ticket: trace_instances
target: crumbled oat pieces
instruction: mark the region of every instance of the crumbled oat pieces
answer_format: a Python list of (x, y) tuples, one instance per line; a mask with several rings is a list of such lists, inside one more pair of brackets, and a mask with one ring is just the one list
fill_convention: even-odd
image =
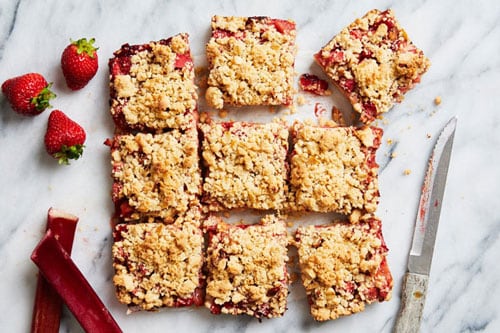
[(273, 19), (266, 17), (254, 17), (212, 16), (212, 36), (207, 45), (206, 49), (209, 66), (208, 88), (206, 92), (206, 98), (209, 105), (220, 110), (227, 104), (235, 106), (254, 105), (290, 105), (293, 100), (293, 80), (294, 72), (296, 31), (294, 22), (290, 20)]
[(274, 215), (267, 215), (262, 220), (260, 224), (250, 225), (245, 224), (233, 225), (223, 222), (219, 217), (209, 216), (204, 224), (204, 228), (207, 232), (209, 241), (207, 251), (207, 280), (205, 306), (214, 314), (222, 313), (235, 315), (240, 314), (245, 314), (259, 318), (265, 317), (269, 318), (282, 316), (285, 312), (288, 292), (288, 275), (286, 265), (288, 260), (287, 251), (288, 240), (285, 221)]
[(415, 47), (397, 21), (392, 10), (381, 11), (374, 9), (361, 18), (357, 19), (344, 29), (324, 46), (315, 56), (317, 62), (331, 79), (350, 100), (355, 111), (361, 114), (360, 120), (365, 123), (370, 123), (383, 113), (388, 111), (394, 103), (402, 101), (405, 93), (421, 80), (421, 76), (429, 69), (430, 63), (421, 50)]
[(366, 303), (390, 300), (393, 280), (386, 261), (387, 249), (383, 239), (380, 220), (371, 216), (358, 224), (352, 224), (348, 222), (336, 222), (330, 225), (322, 226), (302, 226), (297, 229), (295, 238), (298, 251), (301, 278), (309, 300), (311, 313), (314, 319), (318, 321), (331, 320), (343, 316), (363, 311)]
[(288, 148), (288, 129), (286, 125), (279, 123), (271, 123), (263, 124), (239, 122), (211, 122), (199, 125), (203, 134), (202, 147), (202, 156), (204, 171), (203, 196), (202, 200), (211, 211), (240, 208), (261, 209), (281, 209), (285, 199), (287, 174), (286, 159)]
[(196, 122), (196, 107), (197, 95), (194, 80), (194, 67), (189, 48), (188, 34), (182, 33), (167, 39), (142, 45), (123, 45), (109, 61), (110, 77), (111, 112), (117, 129), (123, 132), (139, 131), (144, 132), (161, 132), (167, 129), (184, 129), (194, 127)]
[(311, 126), (296, 122), (293, 127), (293, 149), (290, 160), (290, 184), (288, 204), (292, 210), (322, 212), (336, 212), (349, 215), (356, 210), (371, 212), (376, 210), (379, 198), (378, 181), (378, 166), (375, 161), (375, 153), (381, 142), (382, 130), (375, 127), (338, 127), (334, 128)]
[(198, 204), (198, 197), (201, 193), (201, 172), (199, 168), (198, 139), (196, 128), (183, 133), (176, 130), (161, 134), (139, 133), (135, 135), (119, 135), (114, 138), (111, 148), (113, 188), (112, 197), (116, 207), (118, 218), (122, 221), (156, 222), (156, 221), (169, 223), (179, 214), (186, 212), (192, 204)]
[[(202, 290), (203, 280), (202, 270), (203, 264), (203, 234), (199, 226), (199, 216), (192, 216), (188, 218), (181, 218), (174, 224), (167, 225), (158, 223), (118, 224), (114, 232), (115, 241), (112, 248), (114, 273), (113, 281), (115, 285), (117, 298), (120, 302), (132, 307), (139, 307), (144, 310), (156, 310), (163, 307), (177, 307), (203, 304)], [(197, 213), (190, 212), (191, 216)]]

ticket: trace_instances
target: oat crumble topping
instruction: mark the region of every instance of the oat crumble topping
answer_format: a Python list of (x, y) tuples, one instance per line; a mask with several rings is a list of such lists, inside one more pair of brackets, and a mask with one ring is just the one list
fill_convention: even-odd
[(353, 105), (354, 110), (361, 114), (360, 120), (366, 123), (370, 123), (383, 113), (388, 111), (395, 102), (402, 102), (404, 94), (420, 81), (421, 76), (426, 72), (430, 65), (430, 61), (426, 58), (422, 51), (415, 47), (397, 21), (391, 9), (382, 12), (374, 9), (345, 28), (322, 48), (315, 56), (316, 61), (333, 81), (344, 93), (350, 100)]
[(113, 265), (115, 272), (113, 279), (116, 289), (117, 298), (122, 303), (132, 306), (138, 306), (145, 310), (155, 310), (162, 307), (170, 307), (185, 306), (194, 304), (201, 305), (201, 286), (203, 278), (201, 271), (203, 264), (203, 235), (199, 225), (199, 216), (194, 216), (197, 220), (191, 221), (192, 216), (186, 219), (180, 219), (174, 224), (167, 225), (154, 223), (122, 224), (117, 226), (115, 230), (115, 241), (112, 248), (113, 260)]
[(213, 216), (208, 217), (204, 224), (204, 228), (209, 234), (209, 242), (207, 252), (207, 281), (205, 305), (214, 313), (239, 314), (246, 314), (260, 318), (265, 317), (269, 318), (282, 316), (286, 309), (286, 301), (288, 293), (288, 274), (286, 269), (288, 240), (285, 221), (274, 215), (266, 215), (258, 225), (233, 225), (225, 223), (219, 217)]
[(122, 135), (116, 136), (111, 148), (113, 187), (113, 200), (120, 210), (121, 218), (126, 221), (155, 221), (170, 222), (177, 214), (186, 212), (191, 205), (198, 202), (198, 197), (201, 193), (201, 173), (199, 169), (198, 138), (196, 129), (192, 129), (183, 133), (176, 130), (161, 134), (140, 133), (135, 135)]
[(285, 200), (287, 172), (286, 165), (286, 158), (288, 147), (288, 129), (284, 124), (276, 123), (261, 124), (238, 122), (226, 122), (220, 123), (213, 122), (199, 125), (203, 134), (202, 147), (203, 166), (206, 170), (203, 185), (203, 202), (207, 203), (212, 211), (237, 208), (270, 209), (280, 209)]
[(293, 129), (293, 138), (294, 144), (290, 162), (290, 194), (288, 203), (291, 209), (319, 212), (334, 212), (349, 214), (358, 209), (363, 211), (372, 212), (376, 210), (379, 198), (378, 183), (378, 166), (375, 161), (375, 154), (380, 142), (382, 130), (374, 127), (355, 128), (351, 127), (337, 127), (333, 128), (310, 126), (295, 122)]
[[(118, 126), (136, 130), (158, 132), (171, 128), (184, 129), (194, 126), (197, 95), (194, 80), (194, 66), (191, 58), (188, 40), (188, 34), (182, 33), (169, 39), (138, 46), (126, 46), (126, 52), (124, 47), (115, 53), (115, 58), (110, 60), (111, 77), (110, 81), (111, 93), (111, 112)], [(120, 66), (125, 67), (123, 58), (127, 58), (130, 67), (117, 70)]]
[(363, 311), (366, 303), (390, 300), (393, 281), (386, 262), (387, 249), (384, 243), (381, 231), (381, 221), (375, 218), (370, 218), (358, 224), (353, 224), (346, 222), (339, 222), (326, 226), (315, 226), (299, 227), (296, 232), (296, 245), (298, 250), (301, 278), (310, 302), (311, 313), (315, 320), (320, 321), (331, 320), (343, 316)]
[(282, 20), (263, 17), (235, 17), (213, 16), (212, 21), (212, 36), (207, 45), (206, 49), (209, 66), (208, 88), (206, 92), (206, 99), (209, 105), (220, 110), (226, 104), (235, 106), (252, 105), (290, 105), (293, 99), (293, 86), (295, 54), (296, 50), (295, 45), (296, 31), (294, 22), (290, 20)]

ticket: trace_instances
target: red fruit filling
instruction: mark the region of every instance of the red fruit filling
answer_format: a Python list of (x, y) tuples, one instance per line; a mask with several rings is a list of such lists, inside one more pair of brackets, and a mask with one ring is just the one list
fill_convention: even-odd
[(302, 90), (312, 93), (319, 96), (329, 95), (328, 86), (328, 82), (320, 78), (315, 75), (306, 73), (301, 75), (299, 79), (299, 85)]

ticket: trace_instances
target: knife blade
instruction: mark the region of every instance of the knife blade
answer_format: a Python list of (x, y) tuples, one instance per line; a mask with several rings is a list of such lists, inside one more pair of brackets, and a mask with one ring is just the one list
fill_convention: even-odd
[(403, 281), (400, 309), (393, 332), (400, 333), (419, 332), (427, 289), (429, 276), (433, 255), (434, 246), (438, 227), (447, 174), (450, 160), (457, 120), (454, 116), (443, 128), (436, 142), (429, 160), (424, 180), (416, 218), (412, 244), (409, 255), (407, 271)]

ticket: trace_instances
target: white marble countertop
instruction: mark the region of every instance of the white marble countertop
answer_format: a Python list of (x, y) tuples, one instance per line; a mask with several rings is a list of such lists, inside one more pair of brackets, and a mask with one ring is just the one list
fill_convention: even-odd
[[(82, 158), (68, 166), (59, 166), (44, 150), (43, 141), (49, 110), (34, 118), (22, 117), (11, 111), (5, 99), (0, 97), (0, 197), (1, 220), (0, 225), (0, 330), (4, 332), (29, 332), (37, 270), (28, 257), (43, 234), (48, 207), (55, 207), (77, 215), (80, 219), (73, 250), (73, 258), (125, 332), (162, 332), (174, 330), (178, 332), (390, 332), (400, 304), (401, 283), (409, 250), (420, 189), (428, 157), (439, 130), (453, 115), (459, 118), (436, 246), (421, 332), (500, 332), (499, 288), (500, 218), (496, 210), (500, 202), (500, 173), (499, 169), (500, 123), (500, 7), (496, 1), (365, 1), (192, 1), (22, 1), (0, 0), (0, 81), (31, 71), (41, 72), (51, 81), (58, 96), (52, 104), (80, 123), (87, 131), (86, 149)], [(250, 16), (261, 15), (292, 19), (297, 21), (299, 54), (302, 67), (296, 71), (319, 71), (310, 56), (343, 27), (372, 8), (392, 8), (413, 41), (431, 60), (432, 66), (419, 85), (407, 95), (405, 101), (391, 110), (379, 124), (385, 131), (383, 144), (376, 157), (380, 165), (381, 202), (376, 214), (383, 219), (383, 232), (390, 251), (388, 259), (394, 278), (393, 299), (388, 302), (371, 305), (362, 313), (325, 323), (316, 323), (311, 319), (303, 293), (295, 284), (289, 299), (289, 309), (283, 318), (259, 321), (247, 317), (213, 316), (205, 308), (173, 310), (126, 315), (126, 308), (115, 300), (112, 282), (110, 220), (111, 212), (109, 150), (102, 142), (112, 135), (113, 126), (108, 107), (108, 58), (124, 43), (142, 43), (171, 36), (179, 32), (189, 32), (193, 53), (198, 61), (203, 62), (205, 44), (209, 36), (210, 19), (213, 14)], [(76, 39), (82, 37), (96, 37), (100, 70), (87, 87), (73, 93), (65, 86), (59, 64), (61, 53), (70, 38)], [(60, 332), (81, 332), (81, 327), (65, 308)], [(436, 107), (433, 99), (441, 95), (442, 103)]]

